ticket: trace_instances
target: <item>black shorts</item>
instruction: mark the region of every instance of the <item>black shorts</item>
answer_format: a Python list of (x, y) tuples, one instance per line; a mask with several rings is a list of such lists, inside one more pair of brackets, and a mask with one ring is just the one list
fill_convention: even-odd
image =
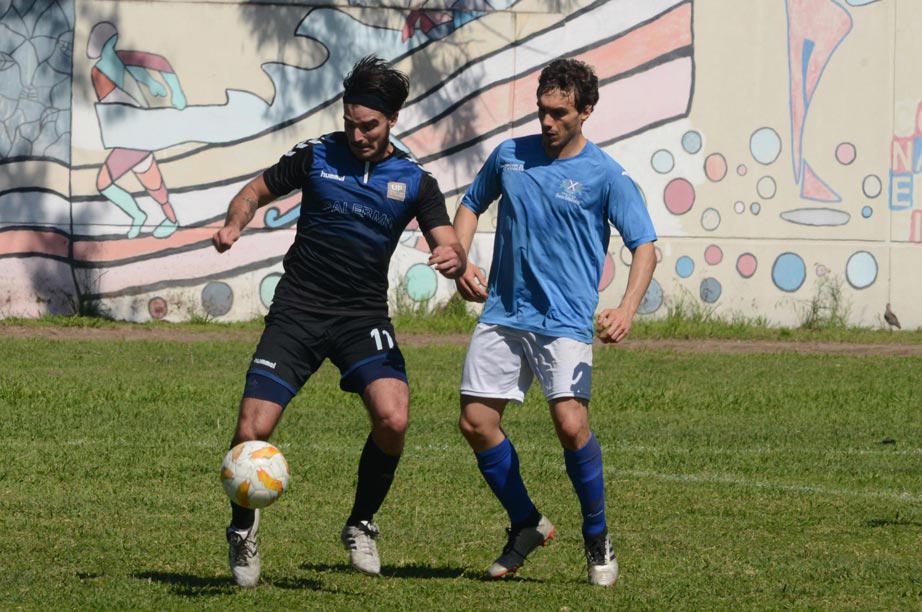
[(341, 373), (340, 388), (345, 391), (360, 394), (371, 381), (383, 378), (396, 378), (407, 382), (404, 358), (397, 345), (394, 329), (387, 315), (347, 316), (312, 313), (274, 305), (265, 319), (265, 327), (247, 373), (265, 376), (283, 385), (294, 395), (328, 357)]

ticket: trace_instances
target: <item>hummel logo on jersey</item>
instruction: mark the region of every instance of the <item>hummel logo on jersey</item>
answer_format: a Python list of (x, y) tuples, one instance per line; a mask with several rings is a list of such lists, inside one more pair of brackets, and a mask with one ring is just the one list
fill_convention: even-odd
[(338, 175), (334, 173), (329, 173), (321, 170), (320, 174), (321, 178), (330, 179), (342, 182), (345, 181), (345, 177)]
[(276, 362), (272, 362), (261, 358), (253, 358), (253, 364), (264, 365), (275, 370), (276, 366)]
[(392, 182), (388, 182), (387, 191), (387, 198), (400, 201), (405, 201), (406, 197), (406, 184), (401, 182)]

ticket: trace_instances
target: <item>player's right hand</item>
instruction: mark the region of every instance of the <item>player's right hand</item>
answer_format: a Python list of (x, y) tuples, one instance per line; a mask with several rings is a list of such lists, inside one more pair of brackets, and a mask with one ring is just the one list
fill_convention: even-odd
[(457, 289), (464, 300), (468, 301), (482, 303), (486, 300), (488, 294), (486, 290), (487, 282), (482, 270), (476, 265), (472, 261), (468, 260), (466, 269), (463, 275), (459, 277), (455, 280)]
[(227, 251), (240, 237), (240, 231), (232, 226), (224, 226), (213, 235), (212, 242), (215, 249), (220, 253)]

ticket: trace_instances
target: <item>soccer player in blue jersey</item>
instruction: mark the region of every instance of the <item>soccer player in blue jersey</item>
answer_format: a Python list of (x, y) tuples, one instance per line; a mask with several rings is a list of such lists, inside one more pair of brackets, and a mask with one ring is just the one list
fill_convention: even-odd
[(508, 401), (521, 403), (535, 376), (543, 389), (563, 452), (566, 469), (580, 503), (589, 582), (609, 586), (617, 581), (618, 567), (607, 529), (601, 448), (588, 423), (592, 367), (593, 320), (599, 299), (598, 288), (610, 239), (610, 222), (633, 255), (626, 291), (618, 307), (603, 309), (595, 320), (598, 337), (604, 343), (619, 342), (628, 334), (635, 314), (651, 280), (655, 266), (655, 231), (637, 186), (618, 163), (582, 135), (582, 128), (598, 101), (598, 79), (587, 64), (574, 60), (555, 60), (540, 73), (536, 102), (542, 134), (506, 140), (493, 151), (463, 198), (453, 223), (465, 251), (469, 251), (480, 216), (494, 200), (499, 199), (493, 256), (488, 283), (477, 266), (471, 264), (456, 283), (464, 299), (486, 303), (470, 343), (462, 374), (460, 430), (475, 452), (479, 470), (509, 515), (508, 542), (487, 573), (495, 579), (519, 570), (530, 552), (554, 537), (554, 525), (538, 511), (524, 486), (515, 449), (500, 425)]
[[(357, 63), (343, 82), (343, 130), (297, 144), (274, 165), (245, 185), (230, 203), (224, 226), (213, 235), (213, 244), (220, 253), (232, 247), (260, 207), (296, 189), (303, 194), (295, 239), (284, 258), (284, 271), (265, 321), (265, 328), (249, 366), (232, 446), (247, 440), (268, 440), (288, 403), (327, 357), (341, 371), (340, 388), (360, 395), (370, 417), (371, 430), (360, 456), (354, 504), (340, 536), (355, 569), (371, 575), (381, 573), (376, 541), (379, 530), (373, 519), (389, 489), (403, 449), (408, 420), (409, 394), (405, 364), (387, 311), (388, 264), (404, 229), (415, 216), (432, 252), (428, 263), (448, 278), (457, 278), (465, 269), (466, 257), (454, 231), (437, 181), (389, 139), (408, 92), (409, 79), (376, 57), (367, 57)], [(230, 565), (236, 583), (246, 588), (258, 584), (260, 569), (257, 539), (260, 518), (258, 510), (249, 510), (232, 503), (232, 521), (226, 532)]]

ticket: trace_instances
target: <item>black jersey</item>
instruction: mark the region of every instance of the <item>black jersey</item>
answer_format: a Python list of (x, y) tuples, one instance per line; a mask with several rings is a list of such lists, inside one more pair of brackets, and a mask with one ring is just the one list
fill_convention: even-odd
[(280, 196), (299, 188), (303, 194), (295, 241), (284, 257), (284, 274), (276, 288), (274, 302), (305, 310), (342, 315), (366, 315), (387, 313), (388, 270), (391, 257), (405, 228), (415, 216), (424, 232), (450, 223), (444, 198), (434, 177), (400, 149), (378, 163), (358, 160), (349, 150), (344, 132), (336, 132), (297, 145), (263, 173), (264, 181), (271, 192)]

